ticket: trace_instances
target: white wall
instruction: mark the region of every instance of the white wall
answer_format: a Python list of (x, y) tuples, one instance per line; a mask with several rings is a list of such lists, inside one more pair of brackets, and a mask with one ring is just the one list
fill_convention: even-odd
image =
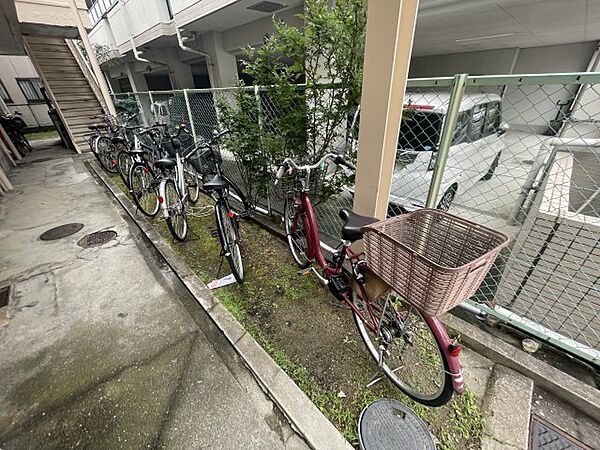
[[(129, 20), (129, 24), (131, 28), (131, 33), (134, 37), (161, 23), (166, 23), (170, 21), (165, 0), (126, 0), (125, 7)], [(107, 13), (106, 17), (110, 25), (110, 31), (106, 20), (100, 21), (94, 28), (90, 34), (92, 43), (106, 43), (118, 46), (122, 45), (129, 41), (130, 31), (122, 4), (118, 3)], [(109, 41), (114, 40), (114, 44)], [(112, 39), (109, 37), (112, 33)]]
[(100, 20), (95, 26), (88, 34), (90, 41), (94, 44), (105, 45), (112, 49), (116, 48), (116, 41), (112, 29), (111, 25), (106, 17)]
[[(249, 45), (257, 45), (262, 43), (265, 34), (273, 32), (274, 30), (272, 17), (269, 16), (262, 19), (224, 31), (222, 34), (223, 47), (230, 52), (236, 52), (242, 47)], [(286, 10), (277, 15), (277, 18), (291, 25), (299, 26), (303, 23), (296, 15), (303, 12), (303, 7)]]
[(15, 78), (39, 78), (39, 77), (28, 56), (1, 56), (0, 58), (0, 79), (10, 95), (12, 102), (7, 104), (9, 111), (13, 112), (18, 111), (22, 113), (22, 118), (29, 127), (45, 126), (53, 124), (52, 123), (47, 113), (48, 108), (45, 103), (38, 104), (36, 103), (29, 104), (18, 85)]
[[(71, 10), (67, 0), (14, 0), (19, 22), (23, 23), (42, 24), (60, 27), (77, 26), (76, 20)], [(75, 0), (76, 7), (83, 22), (84, 26), (89, 27), (90, 25), (85, 0)]]

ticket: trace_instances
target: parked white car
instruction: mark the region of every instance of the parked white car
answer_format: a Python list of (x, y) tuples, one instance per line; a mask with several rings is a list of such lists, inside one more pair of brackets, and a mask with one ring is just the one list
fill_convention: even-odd
[[(466, 192), (478, 182), (489, 180), (497, 168), (504, 145), (501, 137), (509, 127), (501, 121), (501, 98), (495, 94), (464, 94), (445, 170), (436, 204), (439, 209), (447, 211), (458, 192)], [(391, 188), (390, 203), (392, 207), (397, 206), (410, 210), (420, 208), (425, 206), (434, 167), (443, 124), (447, 114), (450, 97), (449, 93), (437, 92), (407, 93), (405, 97), (405, 112), (399, 135), (396, 165)]]

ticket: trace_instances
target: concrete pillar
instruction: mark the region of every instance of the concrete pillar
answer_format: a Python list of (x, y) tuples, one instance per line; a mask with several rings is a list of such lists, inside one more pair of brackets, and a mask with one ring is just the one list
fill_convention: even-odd
[(168, 65), (170, 69), (171, 82), (173, 86), (173, 89), (190, 89), (194, 88), (194, 83), (192, 70), (190, 65), (181, 61), (178, 52), (171, 49), (169, 52), (164, 54), (160, 59), (160, 61)]
[(210, 82), (212, 87), (230, 87), (235, 85), (238, 81), (237, 65), (235, 56), (225, 50), (223, 46), (221, 33), (212, 32), (202, 36), (203, 47), (210, 56), (210, 64), (208, 64)]
[(373, 0), (368, 3), (364, 69), (361, 103), (361, 120), (359, 134), (354, 210), (360, 214), (375, 216), (382, 219), (386, 217), (392, 178), (394, 170), (397, 145), (403, 101), (411, 55), (418, 4), (418, 0)]
[(131, 86), (134, 92), (148, 92), (148, 87), (146, 81), (143, 75), (135, 70), (135, 63), (125, 63), (124, 66), (125, 73), (129, 80)]

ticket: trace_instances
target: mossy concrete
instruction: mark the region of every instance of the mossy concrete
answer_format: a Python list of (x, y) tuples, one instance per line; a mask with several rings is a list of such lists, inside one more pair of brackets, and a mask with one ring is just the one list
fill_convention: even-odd
[[(82, 159), (53, 149), (50, 161), (42, 157), (45, 152), (35, 153), (10, 174), (16, 190), (0, 200), (0, 285), (14, 285), (8, 308), (8, 319), (0, 329), (0, 448), (270, 448), (306, 448), (231, 349), (202, 326), (202, 318), (189, 313), (190, 296), (169, 268), (155, 256), (84, 167)], [(73, 236), (43, 243), (37, 237), (51, 227), (70, 222), (83, 222), (85, 227)], [(99, 248), (82, 249), (75, 243), (87, 233), (107, 229), (116, 230), (117, 239)]]

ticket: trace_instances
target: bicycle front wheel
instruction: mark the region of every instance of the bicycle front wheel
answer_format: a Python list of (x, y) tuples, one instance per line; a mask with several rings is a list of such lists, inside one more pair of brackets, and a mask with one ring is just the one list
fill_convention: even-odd
[(171, 179), (166, 181), (164, 202), (168, 212), (168, 216), (166, 220), (168, 228), (175, 240), (181, 242), (185, 240), (187, 236), (188, 228), (185, 206), (177, 189), (173, 180)]
[(132, 159), (127, 150), (123, 149), (117, 153), (117, 166), (120, 177), (123, 182), (127, 188), (131, 188), (129, 181), (129, 174), (131, 167), (133, 163)]
[(139, 210), (146, 216), (153, 217), (157, 214), (160, 206), (158, 196), (158, 182), (152, 169), (144, 162), (139, 162), (132, 165), (129, 171), (129, 186), (134, 202)]
[(288, 245), (293, 258), (299, 268), (304, 269), (310, 265), (310, 261), (307, 256), (308, 248), (308, 240), (304, 222), (304, 216), (301, 210), (301, 205), (296, 204), (292, 199), (286, 199), (284, 206), (284, 224)]
[(449, 401), (453, 393), (453, 388), (447, 359), (430, 327), (418, 310), (404, 301), (394, 291), (390, 291), (371, 303), (371, 315), (366, 302), (353, 292), (353, 304), (366, 320), (365, 322), (354, 310), (353, 312), (357, 328), (371, 355), (391, 382), (408, 396), (418, 402), (428, 406), (441, 406)]
[(200, 182), (199, 175), (190, 167), (186, 168), (184, 173), (186, 188), (188, 192), (188, 200), (192, 205), (196, 204), (199, 198), (200, 192)]
[(218, 231), (222, 246), (234, 277), (238, 283), (242, 283), (244, 278), (244, 271), (242, 258), (239, 243), (239, 233), (237, 219), (233, 213), (227, 208), (225, 204), (218, 202), (215, 206), (215, 218), (217, 223)]

